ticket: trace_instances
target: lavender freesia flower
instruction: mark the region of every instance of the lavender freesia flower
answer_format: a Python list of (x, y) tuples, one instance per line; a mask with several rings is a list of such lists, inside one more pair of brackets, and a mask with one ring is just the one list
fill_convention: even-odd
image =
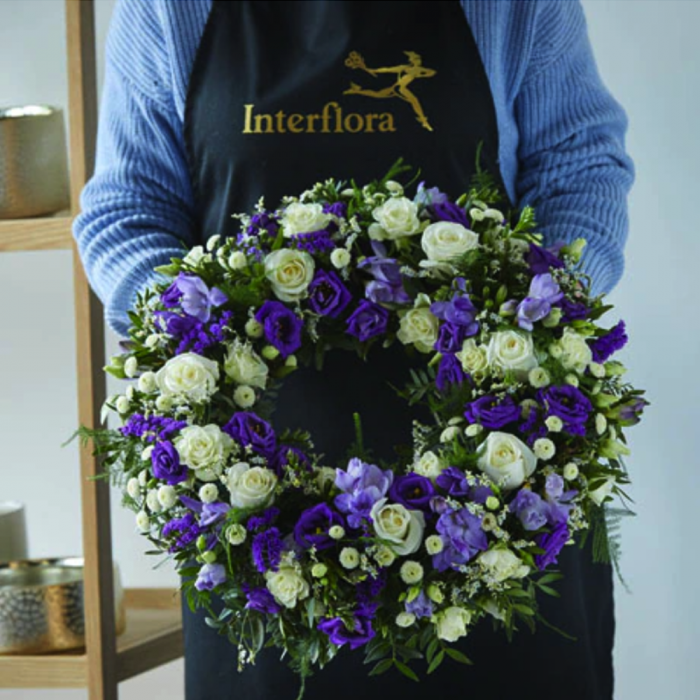
[(400, 475), (395, 478), (389, 492), (389, 498), (393, 501), (405, 506), (408, 510), (415, 510), (430, 511), (430, 501), (435, 492), (434, 486), (430, 479), (414, 473), (409, 474)]
[(444, 392), (450, 384), (461, 384), (469, 375), (465, 374), (461, 364), (453, 354), (445, 354), (441, 359), (436, 376), (435, 383), (439, 391)]
[[(549, 249), (530, 242), (530, 249), (526, 261), (530, 267), (532, 274), (540, 274), (549, 272), (550, 268), (564, 268), (564, 262), (553, 252)], [(558, 248), (562, 247), (559, 244)]]
[(345, 309), (351, 300), (351, 294), (335, 272), (319, 270), (309, 287), (309, 305), (315, 313), (333, 318), (338, 317)]
[(154, 476), (159, 479), (163, 480), (168, 484), (173, 485), (181, 482), (187, 479), (187, 465), (181, 463), (178, 451), (170, 441), (163, 441), (156, 444), (151, 454), (152, 471)]
[(410, 602), (405, 603), (405, 608), (406, 612), (414, 614), (417, 619), (424, 618), (430, 618), (433, 614), (434, 607), (432, 602), (422, 589), (417, 597)]
[(174, 283), (182, 293), (179, 303), (187, 315), (197, 318), (200, 322), (208, 322), (212, 307), (220, 306), (228, 300), (227, 296), (219, 289), (215, 287), (209, 289), (205, 282), (199, 277), (195, 275), (186, 275), (180, 272)]
[(255, 318), (263, 327), (266, 340), (279, 351), (282, 357), (286, 358), (301, 347), (301, 333), (303, 324), (293, 311), (277, 300), (266, 300), (256, 314)]
[(244, 447), (250, 445), (254, 451), (270, 460), (274, 457), (276, 446), (276, 437), (272, 426), (253, 412), (236, 412), (228, 422), (221, 429)]
[(538, 274), (532, 279), (527, 297), (520, 302), (517, 308), (517, 321), (520, 328), (532, 331), (534, 322), (541, 320), (549, 314), (553, 305), (562, 299), (564, 295), (559, 286), (553, 279), (551, 273)]
[(172, 308), (178, 306), (183, 293), (181, 289), (178, 286), (176, 281), (173, 281), (161, 295), (161, 303), (167, 308)]
[(478, 423), (489, 429), (499, 429), (510, 423), (514, 422), (520, 419), (521, 413), (521, 407), (515, 403), (511, 395), (500, 398), (489, 395), (485, 395), (476, 400), (466, 404), (464, 414), (469, 423)]
[(547, 522), (549, 508), (547, 503), (537, 494), (528, 489), (520, 489), (513, 500), (510, 504), (510, 509), (519, 519), (525, 530), (534, 531), (543, 527)]
[(318, 551), (335, 546), (336, 542), (329, 535), (330, 528), (335, 525), (344, 525), (343, 518), (325, 503), (321, 503), (302, 512), (294, 528), (294, 537), (298, 545), (305, 549), (315, 546)]
[(201, 323), (195, 316), (186, 316), (170, 311), (155, 311), (156, 323), (159, 329), (164, 331), (174, 338), (181, 338), (186, 335), (198, 330), (201, 328)]
[(358, 268), (366, 269), (375, 279), (366, 286), (365, 294), (368, 299), (376, 304), (383, 303), (390, 303), (403, 304), (412, 301), (403, 286), (403, 279), (400, 271), (400, 267), (395, 259), (387, 257), (386, 248), (383, 244), (373, 240), (372, 245), (375, 255), (366, 258), (358, 264)]
[(365, 463), (356, 457), (349, 461), (347, 470), (336, 469), (335, 485), (344, 492), (335, 497), (334, 503), (341, 512), (347, 514), (348, 525), (352, 528), (360, 528), (363, 519), (368, 518), (373, 505), (387, 494), (393, 482), (394, 475), (391, 470), (383, 471), (375, 465)]
[(477, 311), (467, 294), (456, 292), (450, 301), (433, 302), (430, 307), (430, 311), (439, 319), (457, 326), (462, 326), (465, 328), (464, 337), (470, 337), (476, 334), (479, 329), (479, 324), (475, 319)]
[(324, 620), (317, 624), (317, 628), (329, 636), (331, 642), (337, 646), (341, 646), (347, 643), (351, 649), (355, 649), (367, 643), (375, 636), (375, 632), (372, 627), (372, 623), (371, 616), (357, 612), (354, 617), (354, 629), (350, 630), (346, 627), (342, 619), (339, 617)]
[(250, 609), (267, 614), (278, 614), (282, 608), (275, 600), (273, 596), (267, 588), (252, 588), (244, 583), (242, 588), (246, 596), (247, 600), (245, 608)]
[(225, 567), (220, 564), (215, 563), (211, 564), (204, 564), (198, 574), (195, 584), (195, 588), (200, 591), (205, 590), (211, 590), (225, 581), (227, 577)]
[(366, 300), (362, 300), (351, 316), (347, 320), (347, 333), (356, 337), (362, 342), (381, 334), (386, 333), (389, 315), (388, 310), (372, 302)]
[(425, 188), (425, 181), (421, 181), (418, 185), (414, 201), (416, 204), (426, 206), (438, 204), (443, 204), (448, 202), (448, 196), (440, 191), (438, 187)]
[(433, 565), (435, 569), (442, 572), (450, 568), (457, 569), (460, 565), (465, 564), (478, 552), (486, 550), (488, 546), (487, 536), (481, 527), (481, 518), (473, 514), (466, 507), (459, 510), (448, 509), (438, 520), (436, 527), (445, 544), (444, 548), (440, 553), (433, 556)]
[(443, 353), (454, 353), (461, 350), (466, 337), (468, 328), (466, 326), (448, 322), (444, 322), (440, 328), (438, 338), (434, 346), (437, 351)]
[(545, 550), (543, 554), (536, 555), (535, 560), (536, 565), (541, 571), (553, 563), (557, 564), (557, 558), (570, 536), (567, 525), (563, 523), (559, 523), (553, 529), (551, 533), (545, 533), (539, 536), (536, 541), (538, 546)]

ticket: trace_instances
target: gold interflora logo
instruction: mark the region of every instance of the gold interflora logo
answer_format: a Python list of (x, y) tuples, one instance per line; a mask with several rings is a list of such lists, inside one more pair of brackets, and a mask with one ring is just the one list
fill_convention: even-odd
[(361, 70), (376, 78), (379, 74), (397, 74), (397, 79), (393, 84), (378, 90), (363, 88), (351, 81), (351, 86), (342, 94), (351, 95), (362, 95), (379, 99), (390, 98), (399, 98), (409, 103), (412, 107), (420, 124), (429, 131), (433, 131), (418, 99), (408, 87), (416, 79), (433, 77), (437, 71), (423, 66), (421, 55), (411, 51), (404, 51), (409, 63), (390, 67), (368, 68), (365, 63), (364, 59), (358, 52), (351, 52), (345, 62), (346, 66), (352, 69)]

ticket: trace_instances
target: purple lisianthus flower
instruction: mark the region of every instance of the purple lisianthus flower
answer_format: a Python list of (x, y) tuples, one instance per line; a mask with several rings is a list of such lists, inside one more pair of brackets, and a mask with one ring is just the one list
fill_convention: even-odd
[(585, 425), (593, 408), (590, 400), (576, 387), (568, 384), (559, 386), (555, 385), (538, 390), (538, 400), (546, 406), (547, 416), (552, 415), (558, 416), (564, 423), (564, 429), (573, 434), (585, 435)]
[(442, 204), (448, 202), (448, 196), (440, 191), (437, 187), (426, 188), (424, 180), (418, 184), (414, 202), (415, 204), (426, 206), (437, 204)]
[(164, 481), (168, 484), (173, 485), (181, 482), (187, 479), (187, 465), (181, 463), (178, 451), (170, 441), (163, 441), (156, 444), (151, 454), (152, 472), (155, 477)]
[(236, 412), (228, 422), (223, 426), (222, 430), (244, 447), (250, 445), (255, 452), (264, 456), (269, 460), (273, 459), (276, 448), (276, 437), (272, 426), (253, 412)]
[(291, 458), (295, 458), (298, 463), (307, 469), (311, 469), (312, 467), (309, 457), (303, 451), (296, 447), (283, 444), (278, 447), (272, 460), (270, 466), (276, 473), (279, 477), (283, 476), (285, 467), (289, 466)]
[(557, 564), (557, 558), (570, 536), (568, 528), (565, 523), (559, 523), (553, 529), (552, 533), (544, 533), (538, 537), (536, 541), (538, 546), (546, 551), (542, 554), (535, 556), (535, 564), (541, 571), (552, 563)]
[(265, 574), (268, 570), (277, 571), (282, 555), (284, 545), (278, 528), (274, 527), (259, 533), (254, 538), (251, 546), (253, 561), (258, 572)]
[(575, 320), (580, 320), (586, 318), (588, 315), (590, 310), (584, 303), (573, 301), (566, 297), (565, 297), (557, 304), (562, 310), (562, 323), (569, 323)]
[(309, 287), (309, 305), (315, 313), (335, 318), (341, 314), (351, 300), (351, 294), (335, 272), (328, 272), (324, 270), (319, 270)]
[(441, 221), (445, 221), (457, 223), (469, 229), (470, 223), (467, 214), (464, 208), (450, 201), (446, 201), (438, 203), (434, 202), (431, 208), (434, 218)]
[(186, 275), (180, 272), (174, 283), (182, 293), (180, 300), (180, 306), (188, 315), (196, 318), (200, 321), (205, 323), (209, 320), (212, 307), (220, 306), (229, 299), (220, 289), (214, 287), (210, 290), (202, 279), (195, 275)]
[(201, 322), (196, 318), (192, 316), (186, 316), (170, 311), (154, 311), (157, 321), (157, 325), (159, 329), (164, 331), (173, 337), (180, 338), (186, 335), (198, 332), (202, 327)]
[(468, 376), (464, 372), (461, 364), (453, 354), (446, 354), (441, 358), (435, 381), (437, 387), (439, 391), (444, 392), (449, 385), (462, 383)]
[(329, 531), (333, 525), (344, 526), (344, 521), (340, 514), (334, 511), (326, 503), (321, 503), (302, 512), (294, 528), (294, 537), (298, 545), (306, 549), (315, 546), (318, 551), (332, 547), (337, 543), (329, 536)]
[(195, 516), (192, 512), (188, 512), (182, 518), (175, 518), (169, 521), (163, 526), (161, 534), (163, 538), (168, 539), (175, 536), (175, 542), (169, 546), (168, 551), (172, 553), (185, 548), (197, 539), (205, 531), (197, 524)]
[(440, 553), (433, 556), (433, 567), (440, 572), (451, 568), (457, 569), (460, 565), (465, 564), (479, 551), (487, 550), (488, 544), (487, 537), (481, 526), (481, 518), (473, 514), (466, 508), (455, 510), (450, 508), (439, 517), (436, 527), (437, 531), (441, 536), (445, 544), (444, 548)]
[(347, 514), (348, 525), (352, 528), (360, 528), (363, 518), (368, 518), (372, 508), (377, 501), (386, 496), (393, 482), (394, 474), (391, 470), (382, 471), (378, 466), (366, 463), (357, 458), (353, 458), (349, 462), (347, 470), (336, 469), (335, 485), (343, 492), (334, 499), (335, 506), (343, 513)]
[(313, 254), (332, 251), (336, 246), (332, 240), (330, 231), (324, 229), (319, 231), (297, 234), (291, 236), (291, 241), (295, 244), (297, 248)]
[(435, 492), (434, 486), (430, 479), (414, 473), (409, 474), (400, 475), (395, 478), (389, 492), (389, 498), (411, 510), (415, 510), (430, 511), (430, 501)]
[(347, 203), (339, 201), (332, 204), (324, 204), (323, 209), (324, 213), (328, 213), (332, 214), (337, 217), (342, 219), (346, 218), (347, 214)]
[(467, 334), (467, 326), (459, 325), (449, 322), (445, 322), (440, 327), (438, 338), (434, 345), (435, 349), (439, 352), (444, 353), (454, 353), (461, 350)]
[(615, 352), (623, 348), (628, 340), (625, 330), (625, 323), (621, 319), (616, 326), (607, 333), (590, 343), (593, 359), (596, 363), (603, 363)]
[(183, 293), (175, 281), (168, 286), (168, 287), (161, 295), (161, 303), (167, 308), (172, 308), (178, 306)]
[(317, 628), (329, 636), (331, 642), (337, 646), (341, 646), (348, 643), (351, 649), (355, 649), (367, 643), (375, 636), (375, 632), (372, 627), (372, 621), (370, 616), (366, 614), (357, 613), (354, 617), (354, 629), (350, 630), (346, 627), (342, 619), (339, 617), (324, 620), (318, 623)]
[(246, 595), (247, 601), (245, 608), (250, 609), (267, 614), (277, 614), (283, 609), (275, 600), (271, 592), (266, 588), (252, 588), (244, 583), (242, 589)]
[(545, 273), (549, 272), (550, 268), (562, 268), (565, 266), (563, 261), (557, 255), (546, 248), (530, 242), (530, 249), (526, 259), (532, 273), (537, 274)]
[(279, 351), (282, 357), (286, 358), (301, 347), (301, 334), (303, 323), (294, 312), (279, 301), (266, 300), (256, 314), (255, 318), (263, 327), (266, 340)]
[(528, 489), (520, 489), (510, 504), (510, 509), (519, 519), (525, 530), (532, 531), (538, 530), (547, 523), (549, 507), (547, 503), (537, 494)]
[(412, 301), (403, 286), (403, 281), (399, 265), (395, 259), (387, 257), (385, 245), (373, 240), (372, 245), (375, 255), (366, 258), (358, 264), (358, 268), (367, 270), (375, 279), (368, 284), (365, 290), (366, 298), (375, 303), (392, 303), (403, 304)]
[(275, 507), (267, 508), (260, 516), (251, 516), (246, 523), (246, 529), (252, 532), (256, 532), (272, 524), (281, 511)]
[(356, 337), (362, 342), (381, 334), (386, 333), (389, 315), (388, 310), (372, 302), (366, 300), (362, 300), (351, 316), (347, 320), (347, 333)]
[(464, 415), (470, 423), (478, 423), (489, 429), (499, 429), (510, 423), (520, 420), (522, 407), (515, 403), (511, 395), (508, 395), (503, 398), (499, 398), (489, 395), (485, 395), (476, 400), (466, 404)]
[(561, 300), (564, 296), (558, 284), (553, 279), (550, 272), (535, 275), (531, 282), (528, 295), (517, 307), (517, 320), (519, 327), (529, 331), (533, 331), (533, 323), (542, 319), (548, 315), (553, 305)]
[(220, 564), (215, 563), (211, 564), (204, 564), (198, 574), (195, 584), (195, 588), (200, 591), (205, 590), (211, 590), (225, 581), (227, 577), (225, 567)]
[(422, 589), (417, 597), (410, 602), (405, 603), (405, 608), (406, 612), (414, 614), (417, 619), (424, 618), (430, 618), (433, 614), (433, 602), (428, 597)]
[(375, 604), (374, 600), (381, 593), (387, 582), (387, 568), (380, 568), (376, 576), (370, 575), (356, 584), (356, 598), (360, 607), (364, 610), (368, 610)]
[(464, 337), (470, 337), (476, 334), (479, 329), (479, 324), (475, 319), (477, 311), (473, 304), (466, 293), (455, 293), (450, 301), (434, 302), (430, 305), (430, 310), (435, 317), (448, 323), (464, 327)]
[(435, 480), (438, 487), (446, 491), (451, 496), (464, 496), (468, 494), (470, 488), (465, 474), (458, 468), (453, 466), (449, 466), (440, 473)]
[(278, 221), (276, 217), (268, 212), (263, 211), (255, 214), (251, 217), (250, 224), (247, 228), (246, 233), (250, 236), (258, 236), (262, 230), (272, 237), (274, 237), (278, 234), (279, 226)]

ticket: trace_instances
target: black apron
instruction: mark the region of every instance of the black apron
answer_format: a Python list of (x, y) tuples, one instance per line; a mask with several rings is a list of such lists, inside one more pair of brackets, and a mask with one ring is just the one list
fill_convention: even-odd
[[(227, 1), (215, 0), (196, 57), (188, 89), (184, 130), (197, 213), (200, 244), (213, 234), (234, 235), (240, 226), (231, 214), (251, 211), (262, 194), (268, 207), (275, 208), (284, 194), (295, 194), (326, 178), (354, 179), (359, 184), (380, 177), (398, 157), (421, 169), (421, 179), (453, 196), (465, 191), (473, 174), (477, 144), (482, 141), (481, 164), (500, 180), (496, 115), (488, 80), (469, 26), (459, 2)], [(439, 690), (464, 692), (475, 698), (538, 697), (596, 700), (612, 698), (612, 645), (614, 629), (610, 567), (591, 564), (589, 552), (568, 547), (559, 559), (567, 578), (560, 587), (562, 598), (542, 605), (546, 618), (580, 640), (574, 643), (542, 627), (535, 638), (523, 630), (511, 645), (485, 621), (458, 645), (476, 664), (468, 668), (449, 661), (418, 685), (395, 672), (369, 678), (360, 653), (343, 649), (331, 666), (307, 680), (307, 699), (380, 699), (394, 693), (403, 700), (413, 700)], [(276, 429), (300, 427), (310, 430), (317, 448), (333, 466), (343, 455), (354, 435), (352, 413), (362, 414), (365, 441), (377, 458), (392, 460), (394, 445), (411, 443), (411, 419), (426, 416), (396, 397), (389, 385), (402, 386), (408, 378), (408, 367), (420, 365), (426, 356), (411, 358), (398, 343), (388, 350), (374, 347), (365, 363), (347, 351), (328, 352), (322, 372), (302, 367), (285, 381), (272, 421)], [(262, 650), (255, 665), (237, 673), (235, 647), (205, 625), (203, 611), (192, 614), (183, 599), (186, 700), (284, 700), (296, 698), (299, 683), (275, 649)]]

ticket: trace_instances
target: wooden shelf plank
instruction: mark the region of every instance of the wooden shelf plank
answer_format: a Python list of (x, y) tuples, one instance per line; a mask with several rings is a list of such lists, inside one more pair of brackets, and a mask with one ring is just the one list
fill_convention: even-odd
[[(124, 633), (117, 637), (117, 678), (119, 682), (179, 658), (183, 653), (182, 623), (178, 592), (171, 589), (125, 589), (126, 613), (126, 628)], [(66, 688), (85, 687), (87, 683), (88, 660), (84, 650), (80, 651), (41, 655), (0, 655), (0, 688)]]
[(71, 248), (73, 238), (72, 233), (73, 218), (67, 210), (53, 216), (34, 218), (0, 220), (0, 251), (16, 251), (62, 249), (67, 249)]

